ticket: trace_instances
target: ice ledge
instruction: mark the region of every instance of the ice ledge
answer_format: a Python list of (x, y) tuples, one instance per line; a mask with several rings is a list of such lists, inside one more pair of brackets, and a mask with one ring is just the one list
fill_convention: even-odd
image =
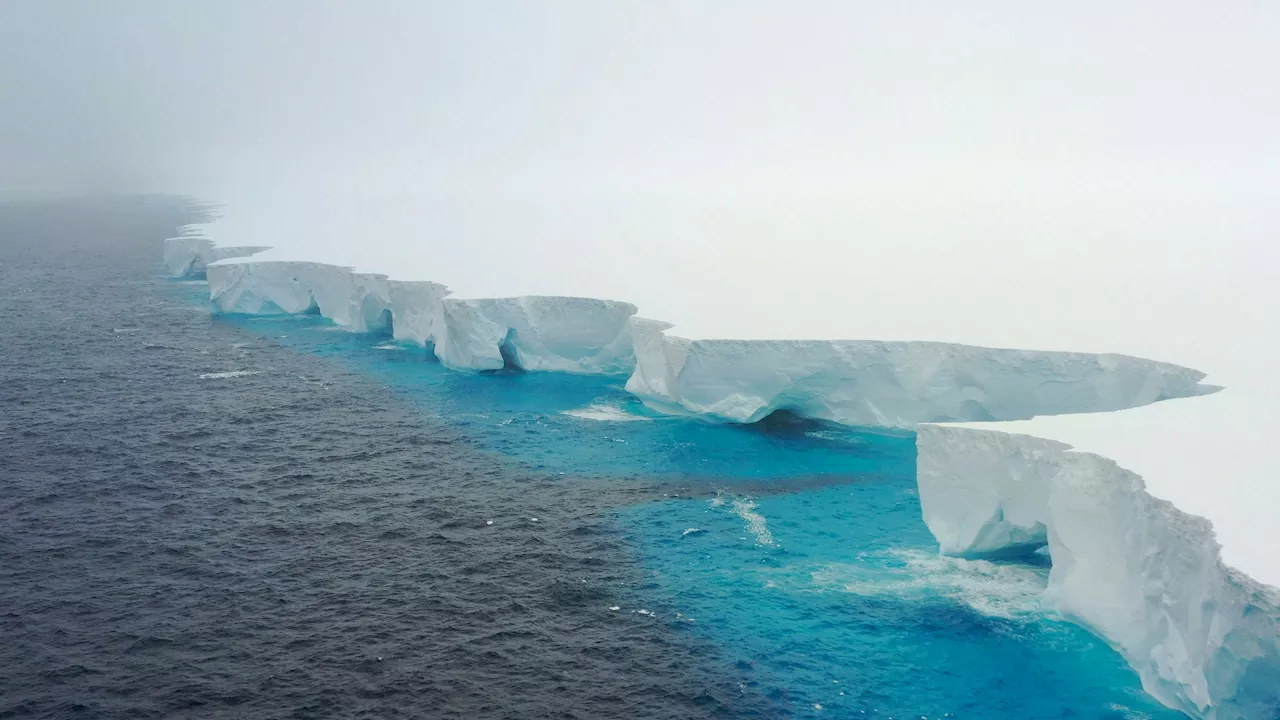
[(1140, 675), (1145, 690), (1166, 705), (1209, 720), (1274, 720), (1280, 716), (1280, 593), (1224, 564), (1211, 523), (1150, 495), (1141, 477), (1096, 454), (1077, 451), (1064, 442), (991, 430), (925, 424), (917, 429), (918, 479), (923, 516), (945, 553), (965, 556), (1014, 554), (1047, 545), (1052, 563), (1045, 605), (1108, 640)]
[(667, 334), (668, 324), (636, 317), (631, 323), (637, 366), (626, 387), (653, 409), (670, 413), (686, 413), (730, 422), (753, 423), (779, 410), (853, 426), (911, 428), (921, 422), (1014, 420), (1046, 415), (1110, 411), (1211, 392), (1217, 388), (1198, 384), (1205, 374), (1185, 367), (1121, 355), (1000, 349), (936, 342), (888, 342), (865, 340), (690, 340)]

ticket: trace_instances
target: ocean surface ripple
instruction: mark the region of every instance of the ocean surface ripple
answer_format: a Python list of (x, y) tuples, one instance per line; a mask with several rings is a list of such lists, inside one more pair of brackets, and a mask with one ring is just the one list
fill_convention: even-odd
[(439, 717), (672, 718), (773, 716), (767, 701), (717, 670), (714, 649), (680, 624), (633, 612), (613, 612), (643, 580), (624, 542), (604, 518), (611, 507), (644, 500), (659, 491), (645, 486), (523, 472), (406, 403), (382, 384), (316, 357), (275, 346), (157, 290), (160, 240), (188, 217), (172, 200), (138, 200), (0, 206), (0, 664), (0, 718), (202, 718)]

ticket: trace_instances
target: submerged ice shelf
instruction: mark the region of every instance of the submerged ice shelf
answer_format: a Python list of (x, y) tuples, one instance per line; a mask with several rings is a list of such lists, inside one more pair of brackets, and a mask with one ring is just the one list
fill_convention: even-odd
[(779, 411), (841, 424), (917, 430), (920, 495), (927, 523), (945, 553), (966, 556), (1008, 556), (1047, 545), (1054, 563), (1046, 603), (1107, 639), (1140, 674), (1148, 692), (1165, 704), (1199, 717), (1273, 720), (1280, 705), (1280, 635), (1275, 591), (1222, 563), (1208, 523), (1146, 493), (1141, 478), (1100, 456), (1074, 452), (1063, 442), (935, 423), (1016, 421), (1055, 415), (1113, 411), (1210, 393), (1200, 371), (1125, 355), (1008, 350), (933, 342), (692, 340), (670, 335), (668, 323), (636, 317), (637, 307), (625, 302), (571, 297), (458, 298), (436, 281), (402, 281), (324, 263), (253, 259), (262, 247), (218, 247), (194, 231), (166, 242), (165, 261), (171, 275), (207, 275), (211, 300), (220, 311), (251, 314), (318, 314), (353, 332), (387, 332), (397, 341), (429, 349), (448, 368), (466, 371), (517, 369), (628, 376), (626, 389), (654, 410), (731, 422), (755, 422)]

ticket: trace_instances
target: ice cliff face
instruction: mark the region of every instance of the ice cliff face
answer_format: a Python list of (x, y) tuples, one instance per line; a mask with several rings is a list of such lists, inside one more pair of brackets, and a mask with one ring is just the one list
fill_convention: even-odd
[(164, 262), (171, 277), (199, 277), (204, 275), (207, 265), (225, 259), (251, 256), (268, 248), (248, 246), (238, 247), (217, 247), (208, 239), (196, 234), (185, 234), (165, 240)]
[(210, 264), (207, 269), (211, 300), (222, 312), (252, 314), (320, 314), (342, 328), (357, 332), (390, 332), (396, 340), (430, 348), (444, 365), (452, 369), (478, 371), (513, 367), (530, 371), (554, 371), (590, 374), (618, 374), (630, 372), (634, 362), (628, 321), (637, 309), (628, 303), (587, 298), (541, 296), (489, 299), (453, 299), (444, 285), (423, 281), (394, 281), (383, 275), (355, 272), (348, 268), (318, 263), (282, 261), (239, 261)]
[(965, 556), (1011, 554), (1046, 545), (1053, 561), (1045, 605), (1097, 633), (1118, 649), (1141, 677), (1145, 690), (1165, 704), (1194, 716), (1216, 720), (1273, 720), (1280, 715), (1280, 593), (1224, 565), (1210, 524), (1148, 494), (1141, 478), (1098, 455), (1074, 451), (1064, 443), (995, 431), (923, 425), (917, 429), (918, 481), (924, 518), (946, 553)]
[(527, 296), (514, 298), (461, 300), (449, 298), (443, 302), (444, 329), (436, 341), (436, 355), (446, 367), (465, 369), (498, 369), (510, 364), (529, 371), (556, 371), (587, 374), (617, 374), (629, 372), (634, 362), (628, 322), (637, 309), (629, 303), (586, 298)]
[(1010, 350), (930, 342), (759, 340), (689, 340), (665, 335), (666, 324), (637, 318), (632, 324), (638, 364), (626, 388), (649, 406), (663, 412), (681, 412), (734, 422), (753, 423), (780, 409), (806, 417), (859, 426), (910, 428), (921, 422), (1013, 420), (1041, 415), (1107, 411), (1143, 405), (1159, 400), (1199, 394), (1203, 373), (1174, 365), (1120, 355)]

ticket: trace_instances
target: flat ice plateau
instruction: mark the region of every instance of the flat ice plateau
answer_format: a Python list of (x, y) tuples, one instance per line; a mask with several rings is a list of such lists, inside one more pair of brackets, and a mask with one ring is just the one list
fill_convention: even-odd
[[(924, 518), (945, 554), (1009, 559), (1046, 546), (1054, 564), (1044, 603), (1113, 644), (1142, 677), (1145, 689), (1164, 704), (1201, 718), (1274, 720), (1280, 710), (1280, 595), (1273, 515), (1280, 502), (1268, 445), (1280, 402), (1271, 379), (1276, 359), (1267, 331), (1275, 318), (1259, 313), (1257, 337), (1244, 338), (1218, 319), (1265, 305), (1268, 289), (1243, 284), (1233, 296), (1194, 296), (1170, 286), (1138, 298), (1128, 282), (1148, 256), (1138, 252), (1057, 297), (1025, 291), (999, 319), (957, 324), (956, 317), (979, 314), (984, 290), (964, 285), (985, 271), (989, 258), (929, 271), (953, 304), (916, 302), (909, 291), (878, 299), (852, 282), (838, 286), (852, 296), (844, 313), (817, 312), (837, 297), (834, 270), (808, 294), (769, 288), (728, 290), (713, 268), (686, 257), (667, 275), (651, 266), (559, 275), (595, 279), (549, 288), (532, 281), (545, 260), (515, 249), (520, 259), (470, 271), (455, 247), (436, 259), (369, 252), (369, 265), (334, 243), (263, 250), (283, 237), (241, 215), (166, 241), (165, 264), (174, 276), (207, 276), (212, 303), (223, 312), (259, 314), (317, 313), (354, 332), (388, 332), (399, 342), (427, 348), (449, 369), (477, 372), (506, 368), (627, 376), (626, 388), (654, 411), (752, 423), (778, 411), (844, 424), (916, 431), (919, 481)], [(789, 326), (820, 337), (899, 337), (904, 332), (956, 342), (763, 339)], [(694, 288), (705, 275), (709, 287), (701, 304), (673, 302), (672, 283)], [(879, 324), (876, 300), (895, 305), (898, 332)], [(518, 297), (485, 292), (516, 272)], [(1034, 279), (994, 283), (993, 296), (1036, 285)], [(597, 297), (607, 281), (636, 303)], [(1045, 350), (1007, 350), (1016, 336)], [(1203, 373), (1165, 358), (1213, 372), (1208, 386)], [(1142, 322), (1107, 322), (1116, 313)], [(457, 272), (460, 292), (444, 285)], [(1053, 288), (1052, 267), (1040, 281)], [(554, 222), (530, 232), (553, 233)], [(1173, 286), (1187, 278), (1170, 270)]]

